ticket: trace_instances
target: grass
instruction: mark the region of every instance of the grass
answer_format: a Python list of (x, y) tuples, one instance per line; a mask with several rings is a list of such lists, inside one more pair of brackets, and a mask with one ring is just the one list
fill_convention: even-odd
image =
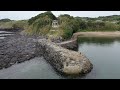
[(17, 27), (22, 28), (26, 28), (27, 26), (27, 20), (17, 20), (19, 21), (14, 21), (4, 22), (0, 22), (0, 29), (7, 29), (16, 28), (14, 27), (19, 28)]
[(58, 38), (62, 36), (63, 35), (63, 31), (61, 29), (57, 28), (56, 29), (52, 29), (48, 32), (47, 36), (49, 36), (47, 37), (51, 39), (54, 38)]

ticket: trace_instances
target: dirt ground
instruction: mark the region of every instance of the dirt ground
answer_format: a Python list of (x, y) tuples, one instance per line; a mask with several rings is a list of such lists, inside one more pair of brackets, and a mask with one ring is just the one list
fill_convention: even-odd
[(74, 38), (74, 39), (78, 37), (78, 36), (85, 37), (120, 37), (120, 31), (116, 31), (114, 32), (80, 32), (74, 33), (72, 38)]

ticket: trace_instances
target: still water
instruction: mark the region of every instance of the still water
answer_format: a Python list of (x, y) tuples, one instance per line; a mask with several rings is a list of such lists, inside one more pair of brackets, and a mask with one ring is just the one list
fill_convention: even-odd
[(93, 65), (93, 70), (88, 74), (84, 77), (82, 78), (91, 79), (120, 79), (120, 38), (98, 38), (92, 37), (94, 38), (86, 37), (80, 37), (78, 40), (79, 44), (78, 42), (79, 46), (78, 51), (82, 52), (83, 53), (88, 57), (86, 58), (89, 58)]
[(16, 64), (6, 69), (4, 69), (0, 70), (0, 79), (62, 79), (62, 77), (57, 73), (56, 73), (50, 65), (51, 64), (49, 64), (45, 61), (43, 57), (36, 57), (30, 60), (31, 61), (26, 61), (22, 63), (18, 64)]

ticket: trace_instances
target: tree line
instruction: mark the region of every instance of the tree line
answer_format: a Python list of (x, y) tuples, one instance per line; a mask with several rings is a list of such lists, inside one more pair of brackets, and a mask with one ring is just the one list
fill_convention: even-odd
[(62, 34), (61, 34), (64, 39), (66, 39), (70, 38), (73, 34), (73, 33), (77, 32), (90, 31), (119, 31), (120, 29), (120, 15), (105, 16), (101, 17), (94, 18), (86, 17), (74, 17), (67, 14), (61, 15), (60, 14), (57, 18), (51, 11), (46, 11), (48, 12), (42, 13), (36, 16), (31, 18), (28, 20), (15, 21), (8, 19), (1, 19), (0, 21), (1, 25), (0, 26), (8, 26), (6, 25), (16, 28), (20, 27), (18, 28), (24, 28), (25, 25), (26, 32), (32, 34), (37, 35), (35, 34), (45, 35), (49, 33), (49, 32), (52, 28), (52, 21), (54, 20), (58, 20), (59, 26), (58, 30), (60, 30)]

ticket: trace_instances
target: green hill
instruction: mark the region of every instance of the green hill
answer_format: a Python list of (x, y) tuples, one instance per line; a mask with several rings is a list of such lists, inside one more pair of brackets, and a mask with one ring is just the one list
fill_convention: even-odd
[(31, 18), (31, 19), (28, 20), (28, 24), (29, 26), (26, 31), (28, 33), (26, 34), (34, 35), (38, 34), (39, 35), (46, 35), (49, 31), (51, 29), (51, 25), (53, 20), (58, 19), (51, 13), (53, 12), (47, 11), (49, 12), (42, 13), (36, 16)]
[[(47, 36), (51, 38), (57, 38), (62, 37), (64, 39), (68, 39), (72, 37), (70, 36), (74, 35), (72, 34), (76, 32), (91, 31), (119, 31), (120, 29), (120, 15), (116, 15), (101, 17), (96, 18), (84, 17), (74, 17), (67, 14), (61, 15), (60, 14), (57, 18), (55, 15), (54, 16), (52, 12), (48, 11), (49, 12), (42, 13), (28, 20), (28, 28), (26, 28), (25, 33), (29, 34), (30, 35), (43, 35)], [(58, 28), (53, 28), (52, 25), (53, 20), (58, 20), (59, 26)]]
[[(70, 38), (74, 32), (76, 32), (79, 27), (78, 22), (75, 18), (67, 14), (61, 15), (58, 17), (55, 16), (55, 14), (54, 16), (52, 12), (48, 11), (49, 12), (42, 13), (36, 16), (31, 18), (31, 19), (28, 20), (28, 24), (29, 26), (25, 32), (30, 35), (48, 35), (46, 36), (55, 38), (59, 37), (62, 37), (64, 39)], [(58, 20), (59, 26), (58, 28), (53, 28), (52, 25), (53, 20)]]

